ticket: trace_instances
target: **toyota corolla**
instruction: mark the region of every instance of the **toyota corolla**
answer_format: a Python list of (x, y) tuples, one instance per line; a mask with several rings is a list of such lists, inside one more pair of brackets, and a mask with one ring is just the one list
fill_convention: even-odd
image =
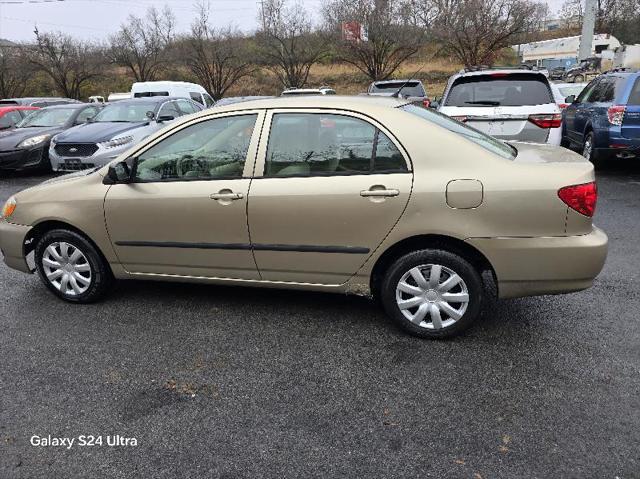
[(93, 302), (105, 294), (113, 280), (128, 278), (286, 288), (371, 295), (380, 299), (389, 316), (404, 330), (422, 337), (450, 337), (475, 323), (492, 290), (501, 298), (573, 292), (590, 287), (603, 266), (607, 251), (607, 235), (592, 224), (597, 195), (593, 166), (578, 154), (555, 146), (503, 142), (438, 113), (399, 99), (325, 96), (266, 99), (207, 110), (172, 124), (124, 153), (106, 167), (55, 179), (17, 194), (5, 203), (0, 224), (0, 245), (7, 265), (23, 272), (37, 272), (45, 286), (62, 300), (78, 303)]

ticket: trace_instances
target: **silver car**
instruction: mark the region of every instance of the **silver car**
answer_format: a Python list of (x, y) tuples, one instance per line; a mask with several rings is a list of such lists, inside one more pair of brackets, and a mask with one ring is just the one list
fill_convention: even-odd
[(189, 99), (170, 97), (150, 97), (122, 101), (108, 105), (97, 115), (86, 123), (70, 129), (52, 138), (49, 153), (52, 169), (56, 171), (76, 171), (105, 165), (142, 140), (164, 127), (168, 123), (179, 117), (203, 110), (201, 105)]

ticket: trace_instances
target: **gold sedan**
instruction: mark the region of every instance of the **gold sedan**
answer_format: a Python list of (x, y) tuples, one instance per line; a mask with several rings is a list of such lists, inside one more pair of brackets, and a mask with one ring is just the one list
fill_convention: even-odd
[(390, 317), (408, 332), (423, 337), (445, 337), (458, 333), (476, 321), (491, 290), (501, 298), (578, 291), (589, 287), (604, 265), (608, 237), (591, 223), (597, 196), (592, 165), (582, 157), (564, 148), (521, 143), (504, 143), (442, 115), (398, 99), (326, 96), (259, 100), (206, 110), (166, 127), (103, 168), (60, 177), (19, 193), (5, 203), (0, 224), (0, 243), (6, 264), (23, 272), (37, 271), (44, 284), (59, 298), (80, 304), (100, 299), (115, 278), (182, 281), (313, 290), (378, 296)]

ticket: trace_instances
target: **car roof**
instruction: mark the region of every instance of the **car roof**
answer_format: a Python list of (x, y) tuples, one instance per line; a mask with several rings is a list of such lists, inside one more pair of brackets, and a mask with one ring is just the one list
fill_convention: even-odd
[(78, 109), (83, 108), (89, 106), (95, 106), (99, 104), (93, 103), (70, 103), (68, 104), (54, 105), (43, 108), (41, 108), (42, 110), (63, 109)]
[(151, 96), (147, 97), (143, 97), (127, 99), (120, 100), (112, 104), (123, 105), (141, 103), (163, 103), (168, 101), (181, 100), (185, 100), (189, 101), (191, 100), (183, 97), (167, 96)]
[(387, 80), (375, 81), (372, 83), (376, 85), (387, 84), (401, 84), (409, 82), (412, 82), (421, 83), (421, 80), (417, 79), (393, 79), (391, 80)]
[(299, 95), (301, 96), (291, 95), (293, 96), (276, 97), (235, 103), (223, 106), (213, 109), (204, 110), (196, 115), (207, 116), (213, 112), (230, 111), (240, 111), (244, 110), (290, 108), (334, 109), (352, 111), (365, 112), (370, 109), (374, 110), (382, 107), (395, 108), (412, 102), (403, 99), (388, 97), (327, 95), (307, 96)]
[(460, 77), (465, 76), (483, 76), (481, 75), (489, 76), (493, 74), (504, 74), (508, 75), (513, 74), (535, 74), (540, 75), (546, 78), (543, 72), (539, 70), (531, 70), (523, 68), (521, 69), (513, 69), (505, 68), (503, 69), (497, 68), (493, 69), (483, 69), (468, 71), (463, 70), (454, 76)]

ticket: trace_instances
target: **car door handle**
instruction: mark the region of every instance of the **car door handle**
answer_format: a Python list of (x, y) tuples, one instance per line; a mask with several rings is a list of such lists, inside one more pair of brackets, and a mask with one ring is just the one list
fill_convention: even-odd
[(368, 190), (364, 190), (360, 192), (360, 196), (365, 197), (396, 197), (400, 193), (398, 189), (372, 189)]
[(215, 193), (210, 195), (210, 198), (214, 200), (238, 200), (243, 198), (243, 194), (241, 193), (225, 192), (218, 192), (220, 193)]

